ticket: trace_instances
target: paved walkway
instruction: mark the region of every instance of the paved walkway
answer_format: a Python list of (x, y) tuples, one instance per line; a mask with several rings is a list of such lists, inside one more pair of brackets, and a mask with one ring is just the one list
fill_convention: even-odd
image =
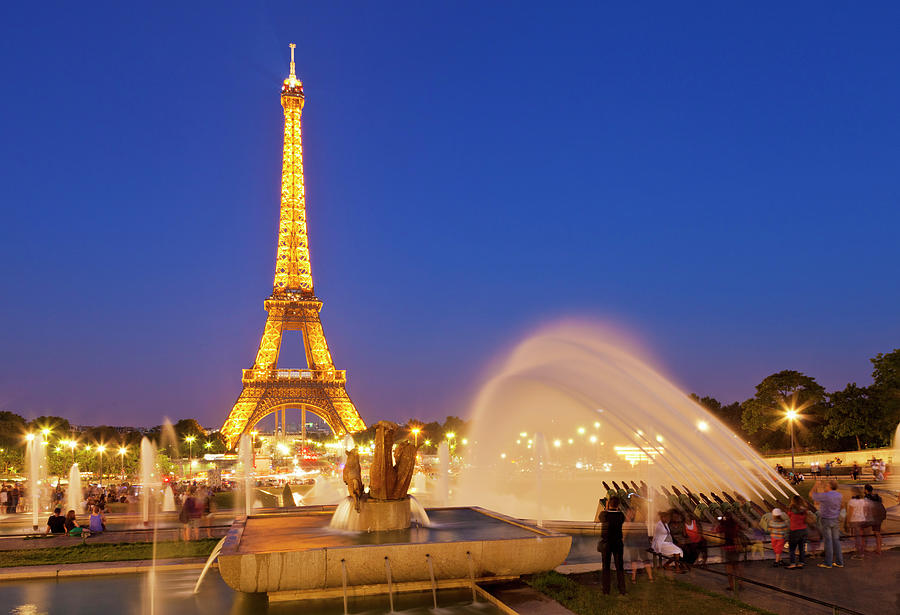
[[(740, 576), (801, 595), (814, 598), (869, 615), (886, 615), (890, 613), (900, 613), (900, 551), (894, 550), (860, 560), (846, 558), (844, 569), (823, 569), (816, 566), (822, 559), (811, 559), (803, 570), (792, 570), (772, 567), (771, 561), (750, 562), (742, 567)], [(787, 595), (765, 587), (744, 583), (737, 597), (746, 603), (784, 615), (833, 613), (831, 608)], [(732, 595), (727, 589), (727, 578), (712, 571), (724, 572), (724, 565), (712, 565), (709, 572), (697, 568), (678, 578), (726, 595)]]
[[(74, 546), (82, 543), (82, 537), (62, 535), (43, 535), (39, 538), (0, 537), (0, 553), (4, 551), (22, 549), (38, 549), (56, 547)], [(95, 534), (85, 538), (84, 542), (88, 544), (135, 543), (152, 542), (154, 532), (145, 530), (118, 530)], [(181, 528), (160, 528), (157, 533), (157, 542), (181, 540)], [(212, 527), (210, 533), (212, 538), (220, 538), (227, 533), (229, 527)], [(205, 529), (200, 529), (200, 538), (207, 538)]]
[[(132, 561), (104, 562), (91, 562), (70, 564), (31, 566), (7, 567), (0, 569), (0, 581), (5, 581), (82, 576), (93, 576), (119, 574), (131, 574), (143, 572), (150, 570), (152, 566), (152, 560), (134, 560)], [(206, 558), (174, 558), (157, 561), (157, 570), (161, 571), (182, 570), (201, 570), (206, 562)], [(215, 562), (212, 567), (219, 567)]]
[(508, 613), (504, 606), (519, 615), (576, 615), (554, 600), (535, 590), (523, 582), (519, 581), (510, 581), (505, 583), (487, 584), (479, 584), (479, 586), (504, 605), (497, 605), (503, 612)]

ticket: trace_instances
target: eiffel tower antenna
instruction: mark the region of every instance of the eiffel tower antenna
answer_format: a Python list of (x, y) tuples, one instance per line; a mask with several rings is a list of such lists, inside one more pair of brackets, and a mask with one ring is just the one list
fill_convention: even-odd
[(294, 57), (296, 45), (297, 44), (291, 43), (289, 44), (291, 51), (290, 72), (289, 79), (292, 83), (297, 81), (296, 77), (295, 64), (295, 57)]
[[(296, 78), (294, 55), (295, 44), (291, 43), (290, 75), (282, 84), (281, 99), (284, 115), (284, 130), (280, 217), (277, 241), (273, 292), (264, 302), (267, 318), (255, 361), (250, 369), (242, 370), (243, 388), (221, 430), (230, 448), (234, 448), (242, 434), (250, 433), (259, 420), (275, 412), (277, 425), (279, 412), (282, 433), (286, 426), (285, 411), (289, 408), (300, 408), (304, 434), (306, 412), (310, 411), (323, 419), (337, 436), (365, 429), (365, 424), (348, 395), (346, 371), (335, 369), (319, 316), (323, 303), (314, 293), (307, 229), (301, 122), (305, 98), (302, 82)], [(290, 330), (301, 331), (307, 366), (298, 368), (282, 368), (278, 363), (283, 333)]]

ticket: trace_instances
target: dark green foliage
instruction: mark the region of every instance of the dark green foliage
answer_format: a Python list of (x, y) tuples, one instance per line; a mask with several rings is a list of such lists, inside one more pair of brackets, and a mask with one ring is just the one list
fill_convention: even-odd
[(823, 446), (822, 428), (823, 414), (825, 407), (825, 389), (811, 377), (793, 370), (785, 370), (768, 376), (756, 388), (756, 395), (742, 403), (742, 424), (745, 431), (752, 435), (759, 433), (756, 437), (758, 446), (763, 449), (785, 449), (790, 447), (790, 431), (785, 416), (788, 408), (797, 408), (801, 417), (795, 426), (796, 445), (801, 448), (808, 447), (815, 448)]
[(837, 391), (829, 395), (828, 404), (824, 414), (826, 423), (822, 434), (830, 438), (851, 438), (857, 448), (861, 449), (864, 444), (874, 447), (886, 444), (885, 437), (896, 424), (888, 425), (886, 414), (871, 394), (870, 388), (858, 387), (855, 383), (851, 383), (842, 391)]

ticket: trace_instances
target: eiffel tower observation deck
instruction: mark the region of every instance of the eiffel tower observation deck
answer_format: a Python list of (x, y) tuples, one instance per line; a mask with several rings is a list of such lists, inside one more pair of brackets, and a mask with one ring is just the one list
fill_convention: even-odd
[[(365, 425), (346, 391), (347, 371), (335, 369), (319, 316), (323, 303), (314, 293), (307, 228), (302, 145), (301, 116), (305, 101), (303, 83), (296, 75), (294, 56), (295, 45), (291, 44), (290, 74), (281, 87), (281, 103), (284, 113), (284, 132), (280, 214), (273, 291), (263, 304), (268, 314), (256, 358), (252, 366), (242, 372), (243, 388), (221, 430), (230, 448), (234, 448), (242, 434), (249, 433), (261, 419), (272, 413), (282, 412), (282, 427), (285, 423), (284, 412), (289, 407), (312, 412), (324, 420), (337, 436), (365, 429)], [(299, 368), (285, 368), (278, 365), (283, 333), (290, 330), (301, 331), (308, 366)]]

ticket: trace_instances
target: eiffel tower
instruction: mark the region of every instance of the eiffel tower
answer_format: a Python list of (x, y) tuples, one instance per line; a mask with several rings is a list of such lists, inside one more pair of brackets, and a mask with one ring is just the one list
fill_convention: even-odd
[[(281, 92), (281, 102), (284, 113), (284, 133), (281, 205), (273, 293), (263, 303), (268, 314), (255, 362), (251, 368), (243, 370), (242, 378), (243, 388), (221, 430), (230, 448), (234, 448), (242, 434), (249, 433), (261, 418), (280, 410), (282, 430), (285, 424), (284, 411), (288, 408), (301, 408), (303, 412), (310, 411), (322, 418), (337, 436), (365, 429), (365, 425), (346, 391), (347, 371), (335, 369), (323, 331), (319, 313), (324, 303), (315, 296), (311, 273), (306, 218), (301, 133), (301, 115), (305, 99), (302, 82), (296, 78), (294, 56), (295, 44), (291, 44), (290, 76), (284, 80)], [(306, 369), (284, 369), (277, 367), (283, 332), (292, 330), (301, 330), (307, 363)]]

